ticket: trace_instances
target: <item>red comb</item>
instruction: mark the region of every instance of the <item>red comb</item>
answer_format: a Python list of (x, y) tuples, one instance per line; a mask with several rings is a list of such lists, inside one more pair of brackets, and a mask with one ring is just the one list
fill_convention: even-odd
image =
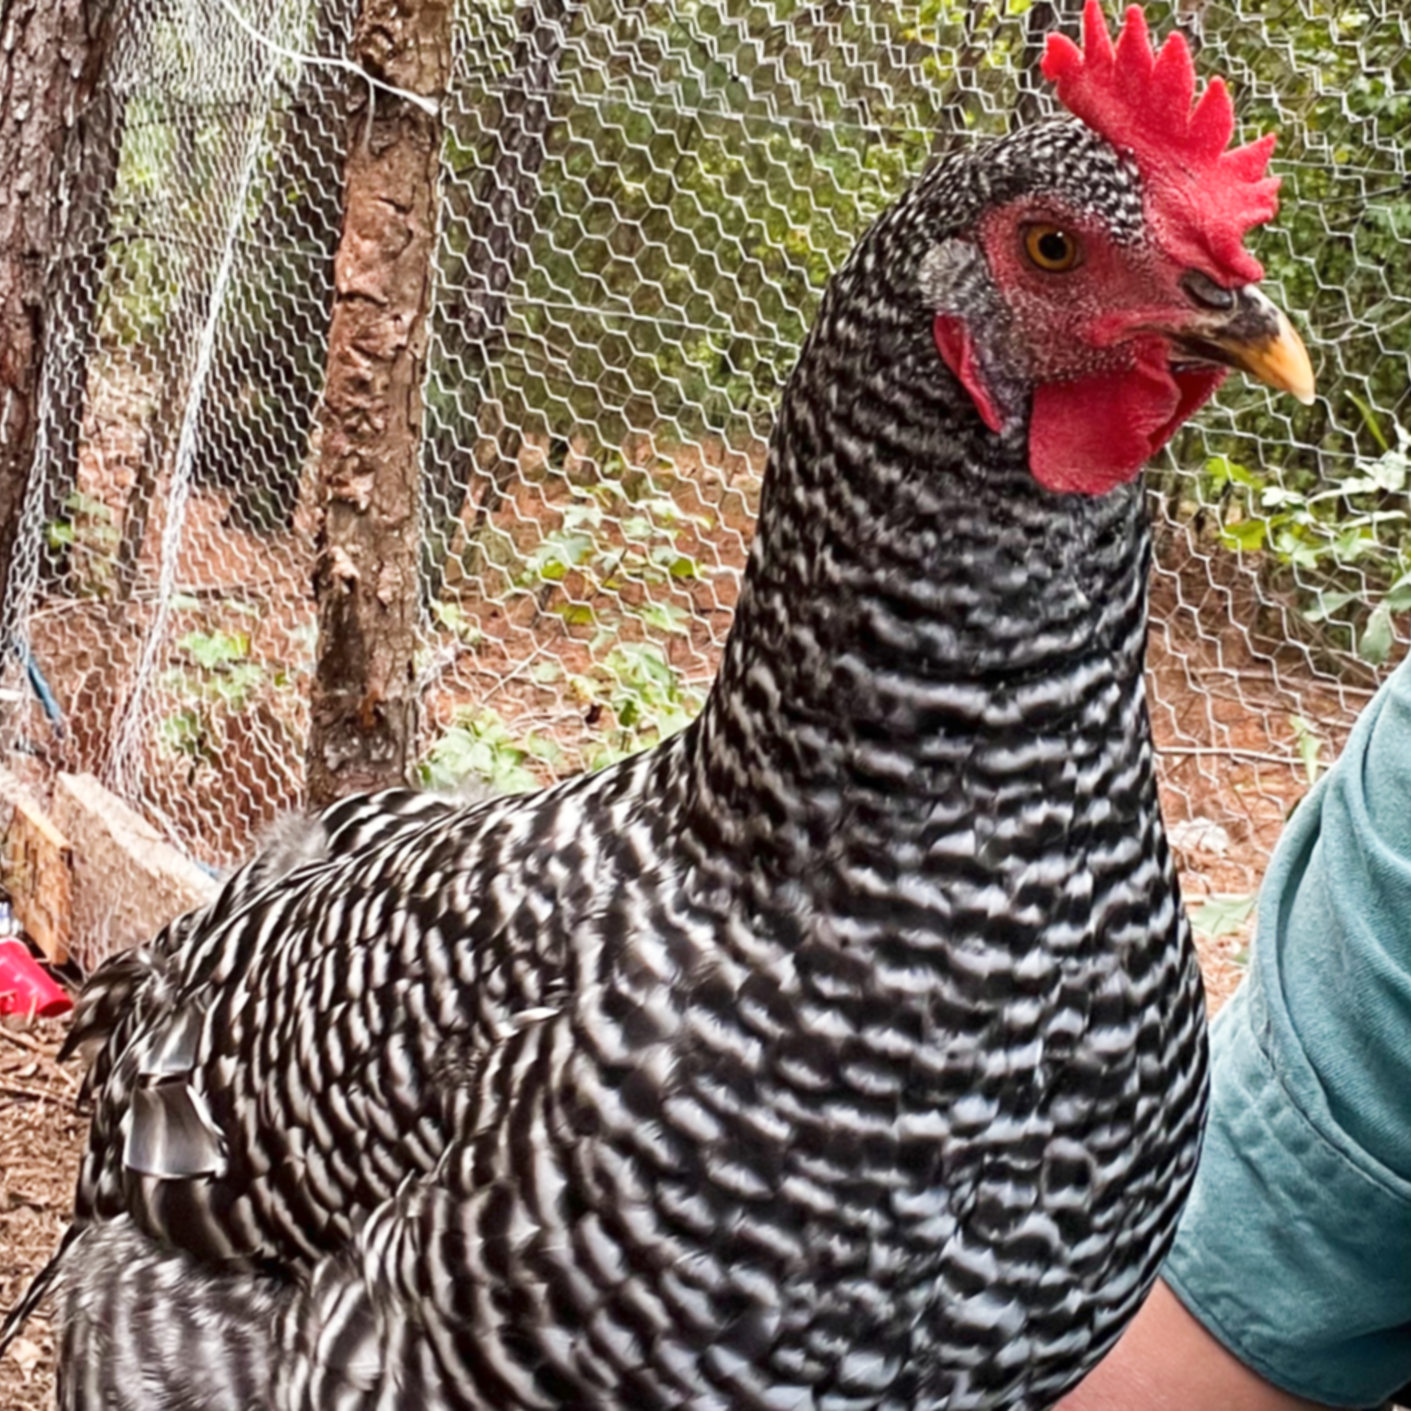
[(1195, 102), (1195, 70), (1188, 47), (1180, 33), (1172, 33), (1158, 52), (1152, 49), (1144, 14), (1138, 6), (1131, 6), (1114, 47), (1098, 0), (1086, 0), (1083, 49), (1059, 34), (1049, 35), (1041, 67), (1065, 107), (1116, 148), (1132, 153), (1146, 188), (1148, 213), (1171, 253), (1194, 265), (1211, 261), (1237, 285), (1263, 278), (1262, 266), (1242, 245), (1247, 230), (1271, 219), (1277, 210), (1278, 179), (1264, 175), (1276, 139), (1273, 133), (1245, 146), (1226, 150), (1234, 131), (1233, 107), (1225, 83), (1217, 76)]

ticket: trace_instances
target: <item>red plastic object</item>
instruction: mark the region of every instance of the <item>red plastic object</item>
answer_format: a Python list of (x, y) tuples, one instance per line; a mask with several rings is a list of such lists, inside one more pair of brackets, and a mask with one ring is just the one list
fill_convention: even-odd
[(55, 1017), (68, 1012), (73, 1006), (68, 995), (32, 957), (25, 942), (17, 937), (0, 937), (0, 1015), (17, 1014), (28, 1016)]

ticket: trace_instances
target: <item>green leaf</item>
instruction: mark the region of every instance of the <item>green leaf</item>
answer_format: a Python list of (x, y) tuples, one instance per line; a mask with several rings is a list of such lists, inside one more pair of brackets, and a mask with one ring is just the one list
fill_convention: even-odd
[(1358, 645), (1358, 654), (1371, 665), (1383, 665), (1388, 658), (1395, 640), (1391, 610), (1384, 600), (1372, 611)]
[(1216, 456), (1209, 459), (1206, 464), (1206, 472), (1216, 488), (1222, 488), (1228, 483), (1238, 484), (1253, 488), (1261, 488), (1261, 482), (1250, 470), (1224, 456)]
[(1379, 490), (1394, 494), (1399, 493), (1405, 488), (1408, 470), (1408, 458), (1403, 450), (1390, 450), (1368, 467), (1371, 479)]
[(550, 582), (561, 582), (571, 570), (581, 567), (591, 557), (594, 547), (593, 539), (587, 534), (568, 531), (559, 531), (546, 537), (526, 561), (527, 577), (535, 577)]
[(628, 610), (649, 626), (663, 633), (675, 635), (687, 635), (690, 616), (687, 612), (674, 603), (648, 601), (637, 607)]
[(491, 710), (475, 713), (460, 711), (420, 764), (418, 774), (429, 788), (454, 788), (472, 776), (501, 793), (521, 793), (540, 787), (540, 779), (525, 766), (526, 761), (538, 761), (555, 766), (563, 756), (556, 742), (532, 733), (517, 739), (504, 720)]
[(1191, 913), (1190, 919), (1193, 927), (1211, 939), (1216, 939), (1239, 931), (1255, 911), (1258, 898), (1257, 893), (1223, 895), (1213, 894)]
[(251, 698), (266, 679), (266, 669), (259, 664), (252, 662), (235, 662), (226, 665), (222, 670), (214, 674), (210, 684), (211, 694), (234, 711), (243, 710)]
[(1256, 551), (1264, 547), (1269, 525), (1267, 520), (1255, 518), (1222, 525), (1220, 533), (1222, 542), (1229, 548), (1246, 551)]
[(483, 639), (484, 634), (468, 615), (460, 604), (455, 602), (438, 601), (431, 603), (431, 613), (437, 624), (468, 646), (478, 645)]
[(1382, 451), (1387, 453), (1391, 448), (1371, 407), (1361, 396), (1349, 389), (1346, 395), (1362, 416), (1365, 424)]
[(1398, 613), (1411, 609), (1411, 571), (1396, 580), (1388, 590), (1383, 599), (1383, 603), (1391, 613)]
[(553, 612), (569, 625), (590, 625), (597, 619), (594, 610), (589, 604), (570, 602), (554, 605)]
[(209, 757), (208, 734), (205, 723), (200, 713), (192, 709), (183, 709), (165, 717), (159, 724), (159, 739), (164, 750), (171, 754), (196, 760), (204, 760)]
[(1357, 600), (1358, 594), (1342, 591), (1318, 590), (1313, 607), (1304, 611), (1303, 615), (1306, 620), (1313, 623), (1321, 622), (1326, 620), (1350, 602)]
[(210, 670), (247, 657), (250, 649), (249, 634), (233, 633), (218, 630), (209, 634), (197, 632), (188, 633), (178, 640), (177, 646), (189, 653), (198, 664)]
[(105, 524), (111, 524), (114, 515), (105, 502), (80, 491), (73, 491), (64, 499), (64, 507), (78, 515), (93, 519)]

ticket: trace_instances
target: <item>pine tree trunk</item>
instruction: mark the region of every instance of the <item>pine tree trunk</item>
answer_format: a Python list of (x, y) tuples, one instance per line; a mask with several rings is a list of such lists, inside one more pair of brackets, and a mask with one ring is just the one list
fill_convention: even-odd
[[(393, 785), (405, 779), (417, 744), (418, 535), (420, 524), (420, 444), (426, 332), (434, 246), (441, 120), (381, 88), (360, 98), (348, 127), (343, 228), (335, 264), (335, 291), (322, 419), (320, 482), (324, 518), (315, 580), (320, 628), (308, 760), (309, 801), (318, 807), (352, 791)], [(369, 73), (401, 89), (436, 99), (444, 93), (450, 72), (451, 8), (448, 0), (364, 0), (354, 33), (353, 59)]]
[(70, 135), (63, 169), (72, 176), (64, 229), (50, 269), (50, 298), (61, 297), (65, 300), (63, 341), (45, 351), (55, 375), (50, 379), (53, 401), (52, 430), (47, 440), (46, 518), (59, 517), (65, 498), (77, 486), (83, 417), (87, 401), (89, 365), (97, 350), (99, 302), (111, 245), (110, 213), (126, 120), (126, 98), (102, 85), (85, 111), (77, 117)]
[(41, 370), (49, 319), (44, 297), (50, 265), (63, 238), (64, 211), (82, 203), (83, 181), (72, 194), (64, 191), (66, 144), (93, 100), (115, 27), (116, 0), (0, 0), (0, 229), (0, 609), (0, 626), (8, 627), (11, 582), (23, 508), (35, 454)]

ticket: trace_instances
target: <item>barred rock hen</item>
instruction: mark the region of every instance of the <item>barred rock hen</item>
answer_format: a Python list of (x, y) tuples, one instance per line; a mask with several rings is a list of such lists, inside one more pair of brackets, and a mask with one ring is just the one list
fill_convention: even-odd
[(1091, 4), (1083, 51), (1055, 38), (1044, 68), (1074, 116), (944, 160), (880, 218), (833, 281), (785, 393), (773, 438), (756, 540), (718, 680), (697, 722), (653, 751), (538, 794), (464, 807), (398, 793), (339, 804), (307, 859), (238, 876), (222, 900), (96, 976), (75, 1035), (104, 1041), (75, 1224), (47, 1276), (58, 1297), (64, 1407), (410, 1411), (414, 1408), (1015, 1408), (1048, 1407), (1109, 1345), (1155, 1275), (1197, 1158), (1205, 1073), (1201, 988), (1160, 824), (1141, 678), (1147, 557), (1139, 468), (1237, 365), (1307, 398), (1312, 377), (1299, 340), (1262, 294), (1242, 236), (1276, 209), (1266, 141), (1226, 153), (1232, 110), (1218, 80), (1195, 104), (1192, 64), (1178, 37), (1154, 55), (1135, 9), (1115, 47)]

